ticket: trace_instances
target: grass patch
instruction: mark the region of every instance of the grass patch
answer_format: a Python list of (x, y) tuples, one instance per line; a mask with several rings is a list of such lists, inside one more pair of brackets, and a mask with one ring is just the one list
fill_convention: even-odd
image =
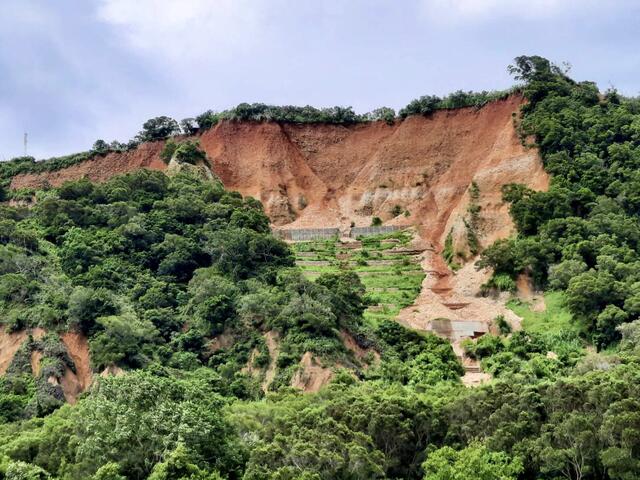
[[(307, 278), (313, 280), (323, 273), (331, 273), (346, 269), (359, 273), (360, 278), (366, 289), (366, 297), (371, 305), (382, 306), (365, 312), (364, 317), (368, 324), (374, 327), (382, 320), (392, 320), (397, 316), (401, 309), (411, 305), (420, 292), (424, 274), (419, 264), (418, 257), (383, 252), (395, 247), (408, 245), (413, 237), (411, 231), (397, 231), (382, 235), (361, 238), (362, 247), (350, 249), (342, 247), (336, 241), (325, 240), (298, 242), (291, 245), (299, 266)], [(329, 261), (330, 265), (309, 265), (304, 263), (320, 260)], [(374, 263), (379, 260), (389, 261), (389, 265), (381, 265)]]
[(579, 334), (580, 329), (572, 319), (572, 315), (564, 305), (564, 292), (546, 292), (544, 298), (546, 307), (545, 311), (537, 312), (531, 310), (531, 305), (516, 299), (511, 299), (506, 306), (523, 319), (522, 326), (524, 330), (541, 334), (548, 333), (555, 334), (565, 331), (571, 331)]

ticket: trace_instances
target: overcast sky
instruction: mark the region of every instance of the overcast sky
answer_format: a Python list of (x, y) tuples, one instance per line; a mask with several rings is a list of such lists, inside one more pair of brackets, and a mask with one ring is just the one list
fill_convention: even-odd
[(513, 84), (505, 69), (516, 55), (540, 54), (558, 63), (568, 60), (573, 66), (571, 74), (575, 79), (596, 81), (603, 90), (613, 85), (626, 95), (640, 94), (640, 0), (315, 0), (0, 0), (0, 160), (22, 154), (23, 132), (29, 132), (29, 155), (44, 158), (88, 149), (97, 138), (125, 141), (134, 136), (146, 118), (166, 114), (179, 120), (209, 109), (222, 110), (244, 101), (318, 106), (351, 105), (360, 113), (384, 105), (399, 108), (424, 93), (442, 95), (455, 90), (503, 89)]

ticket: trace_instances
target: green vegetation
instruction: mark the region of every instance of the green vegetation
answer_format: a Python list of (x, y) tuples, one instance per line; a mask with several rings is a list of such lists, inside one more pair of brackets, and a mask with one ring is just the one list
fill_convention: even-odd
[(478, 231), (481, 225), (481, 220), (480, 213), (481, 209), (479, 202), (480, 191), (478, 186), (474, 181), (469, 188), (469, 204), (467, 208), (467, 216), (464, 220), (467, 236), (467, 243), (471, 254), (475, 256), (480, 252), (480, 246), (478, 236)]
[(168, 164), (172, 158), (175, 158), (178, 163), (187, 163), (193, 165), (200, 163), (208, 164), (206, 153), (201, 149), (199, 141), (185, 140), (181, 142), (177, 142), (170, 138), (165, 144), (160, 155), (163, 161)]
[(504, 188), (504, 199), (511, 203), (511, 213), (519, 233), (518, 237), (498, 242), (484, 252), (479, 266), (491, 266), (498, 275), (514, 276), (527, 271), (541, 288), (548, 286), (566, 292), (566, 305), (582, 331), (601, 348), (621, 338), (615, 327), (636, 318), (639, 312), (636, 307), (639, 290), (640, 212), (636, 199), (640, 184), (638, 173), (640, 153), (640, 104), (637, 99), (625, 99), (612, 89), (601, 95), (592, 82), (574, 82), (560, 69), (541, 57), (518, 57), (510, 70), (524, 83), (523, 92), (530, 102), (523, 106), (523, 116), (520, 127), (523, 140), (529, 136), (535, 137), (547, 170), (554, 176), (548, 192), (534, 192), (521, 185), (509, 185)]
[[(141, 170), (95, 186), (86, 180), (66, 183), (58, 189), (49, 191), (32, 210), (2, 207), (4, 215), (0, 227), (0, 321), (11, 331), (39, 327), (52, 331), (76, 330), (89, 337), (93, 367), (97, 372), (112, 365), (125, 368), (144, 368), (156, 363), (190, 369), (208, 365), (222, 368), (226, 379), (239, 397), (255, 397), (257, 380), (240, 372), (254, 348), (260, 349), (264, 342), (262, 332), (277, 331), (282, 340), (279, 367), (294, 369), (305, 350), (327, 359), (340, 358), (353, 362), (338, 336), (338, 330), (358, 333), (364, 307), (359, 292), (363, 288), (357, 277), (347, 271), (321, 275), (314, 284), (304, 279), (294, 267), (293, 257), (286, 245), (269, 234), (269, 224), (260, 204), (185, 172), (168, 179), (163, 173)], [(46, 380), (52, 376), (60, 380), (65, 372), (63, 367), (42, 374), (44, 380), (20, 402), (42, 402), (41, 395), (59, 402), (63, 395), (60, 386), (51, 386)], [(210, 350), (208, 341), (223, 332), (238, 338), (233, 352)], [(31, 373), (28, 361), (20, 367), (9, 366), (10, 376)], [(48, 360), (47, 348), (30, 345), (25, 358), (34, 350), (43, 351)], [(63, 358), (71, 369), (73, 364)]]
[(543, 311), (533, 311), (530, 305), (522, 302), (516, 299), (511, 300), (507, 305), (512, 310), (523, 319), (522, 327), (529, 332), (542, 333), (559, 333), (563, 331), (568, 331), (579, 332), (578, 325), (573, 321), (571, 313), (567, 310), (564, 293), (557, 291), (549, 291), (544, 294), (544, 303), (545, 307)]
[(321, 273), (353, 272), (359, 276), (359, 280), (364, 287), (364, 300), (369, 307), (363, 316), (374, 329), (383, 320), (392, 320), (402, 308), (411, 305), (419, 293), (424, 275), (416, 259), (401, 253), (393, 253), (392, 248), (399, 246), (407, 246), (411, 238), (411, 234), (405, 230), (392, 233), (361, 238), (361, 246), (355, 247), (335, 241), (314, 241), (294, 243), (293, 247), (297, 263), (308, 278), (314, 278)]
[[(466, 244), (468, 252), (466, 248), (456, 251), (454, 247), (453, 228), (448, 233), (443, 246), (442, 255), (449, 268), (455, 272), (461, 268), (467, 258), (469, 253), (473, 256), (477, 255), (480, 251), (480, 245), (478, 236), (482, 221), (480, 214), (481, 208), (479, 204), (480, 191), (478, 185), (473, 181), (469, 187), (469, 203), (465, 215), (462, 220), (465, 227), (466, 235)], [(492, 288), (487, 285), (483, 290), (489, 290)]]
[(431, 95), (421, 96), (420, 98), (412, 100), (408, 105), (399, 111), (399, 115), (402, 119), (412, 115), (428, 115), (437, 110), (454, 109), (458, 108), (471, 107), (480, 108), (490, 102), (507, 98), (511, 94), (515, 93), (519, 90), (515, 88), (510, 90), (487, 92), (467, 92), (459, 90), (443, 98)]
[(453, 241), (453, 236), (452, 231), (449, 231), (445, 240), (443, 249), (442, 254), (445, 261), (451, 270), (456, 271), (460, 269), (463, 266), (455, 260), (458, 255), (454, 250)]
[(136, 137), (140, 142), (162, 140), (180, 133), (180, 128), (177, 121), (167, 116), (160, 116), (148, 120), (143, 124), (143, 128)]

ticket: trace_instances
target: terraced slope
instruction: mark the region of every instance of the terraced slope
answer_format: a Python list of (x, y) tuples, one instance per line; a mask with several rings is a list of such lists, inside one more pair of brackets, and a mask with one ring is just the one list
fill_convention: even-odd
[(344, 269), (351, 269), (357, 273), (366, 289), (366, 296), (370, 304), (364, 317), (373, 324), (382, 319), (394, 319), (402, 309), (410, 306), (418, 295), (425, 275), (420, 265), (420, 250), (409, 248), (413, 233), (410, 229), (388, 234), (362, 238), (357, 240), (339, 239), (309, 241), (292, 243), (297, 265), (301, 267), (307, 277), (313, 279), (322, 273), (335, 272)]

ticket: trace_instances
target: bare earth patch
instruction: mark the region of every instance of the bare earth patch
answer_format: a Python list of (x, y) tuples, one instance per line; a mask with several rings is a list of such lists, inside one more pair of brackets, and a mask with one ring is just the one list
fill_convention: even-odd
[(0, 330), (0, 375), (4, 374), (11, 363), (15, 354), (23, 343), (27, 339), (28, 335), (26, 331), (24, 331), (9, 333), (4, 330)]
[(74, 332), (67, 332), (61, 335), (61, 339), (75, 365), (76, 373), (67, 368), (62, 379), (60, 381), (66, 400), (70, 403), (75, 403), (78, 395), (86, 390), (91, 384), (93, 380), (93, 374), (90, 361), (88, 340), (84, 335)]
[(318, 359), (314, 358), (311, 352), (306, 352), (303, 356), (299, 364), (299, 368), (292, 379), (291, 385), (304, 391), (313, 393), (318, 391), (332, 379), (333, 373), (331, 369), (322, 366)]
[(264, 335), (267, 346), (269, 352), (270, 360), (269, 366), (268, 366), (262, 386), (262, 390), (266, 392), (273, 381), (277, 370), (277, 360), (279, 353), (279, 346), (278, 342), (277, 333), (273, 331), (269, 331)]

